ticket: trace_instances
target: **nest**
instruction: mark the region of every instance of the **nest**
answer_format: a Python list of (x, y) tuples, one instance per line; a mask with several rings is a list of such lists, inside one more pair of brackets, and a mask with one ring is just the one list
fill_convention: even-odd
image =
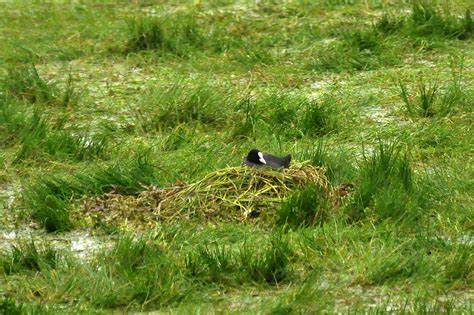
[(145, 223), (152, 221), (171, 221), (192, 218), (245, 221), (257, 218), (265, 220), (273, 216), (272, 209), (276, 208), (292, 190), (308, 185), (317, 185), (330, 195), (329, 184), (323, 168), (315, 167), (306, 163), (293, 164), (289, 169), (275, 170), (268, 168), (251, 168), (244, 166), (225, 168), (211, 172), (198, 181), (190, 184), (178, 183), (168, 188), (159, 188), (155, 186), (150, 186), (137, 196), (124, 196), (112, 192), (98, 198), (84, 200), (83, 211), (112, 224), (119, 220), (137, 221)]

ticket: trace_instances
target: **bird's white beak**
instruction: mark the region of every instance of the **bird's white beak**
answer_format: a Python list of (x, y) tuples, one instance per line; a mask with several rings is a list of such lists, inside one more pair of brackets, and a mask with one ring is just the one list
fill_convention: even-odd
[(266, 165), (267, 164), (264, 158), (263, 159), (263, 154), (262, 152), (258, 152), (259, 160), (260, 162)]

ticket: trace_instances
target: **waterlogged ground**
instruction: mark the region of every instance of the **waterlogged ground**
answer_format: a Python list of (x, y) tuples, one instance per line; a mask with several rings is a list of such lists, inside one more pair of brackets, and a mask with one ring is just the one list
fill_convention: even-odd
[[(118, 312), (276, 314), (309, 313), (472, 313), (474, 297), (473, 179), (472, 122), (474, 65), (472, 3), (459, 0), (448, 2), (431, 2), (285, 1), (270, 3), (258, 1), (171, 1), (44, 3), (12, 1), (0, 5), (0, 172), (0, 313), (114, 313)], [(292, 169), (284, 171), (250, 170), (240, 166), (243, 156), (254, 147), (276, 154), (293, 156)]]
[(95, 236), (86, 231), (78, 231), (56, 235), (47, 234), (40, 230), (28, 228), (29, 229), (22, 229), (2, 230), (0, 236), (0, 245), (3, 250), (8, 250), (9, 246), (12, 244), (32, 241), (39, 245), (42, 244), (47, 244), (52, 246), (57, 249), (71, 252), (80, 259), (89, 259), (95, 252), (104, 250), (112, 244), (112, 239), (109, 237), (99, 236)]

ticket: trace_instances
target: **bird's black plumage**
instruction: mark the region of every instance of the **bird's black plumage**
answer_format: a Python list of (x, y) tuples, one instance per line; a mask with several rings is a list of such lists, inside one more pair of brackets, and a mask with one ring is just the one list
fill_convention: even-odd
[(269, 154), (263, 153), (257, 149), (252, 149), (244, 159), (242, 164), (252, 167), (257, 167), (268, 166), (274, 168), (288, 168), (291, 161), (291, 153), (283, 157), (280, 157)]

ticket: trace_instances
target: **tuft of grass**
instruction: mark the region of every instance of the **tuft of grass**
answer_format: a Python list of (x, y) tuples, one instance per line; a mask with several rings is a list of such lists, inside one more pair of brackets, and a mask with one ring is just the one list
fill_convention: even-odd
[[(321, 285), (320, 275), (316, 272), (312, 271), (307, 275), (299, 287), (289, 295), (284, 294), (279, 296), (279, 302), (270, 309), (270, 314), (283, 314), (306, 313), (325, 313), (334, 308), (334, 300), (331, 291)], [(319, 303), (313, 303), (316, 299)]]
[(207, 40), (202, 34), (202, 32), (196, 21), (196, 15), (188, 14), (171, 17), (172, 16), (163, 17), (138, 16), (127, 20), (128, 32), (128, 38), (126, 48), (126, 52), (135, 52), (145, 50), (156, 50), (165, 53), (170, 53), (180, 57), (185, 57), (193, 50), (201, 48)]
[(48, 135), (47, 140), (44, 144), (44, 150), (48, 155), (57, 159), (80, 161), (90, 161), (96, 159), (106, 158), (109, 147), (108, 144), (108, 135), (104, 134), (79, 136), (74, 135), (69, 132), (63, 131), (61, 132), (55, 132)]
[(315, 225), (321, 225), (329, 218), (332, 207), (326, 191), (323, 191), (319, 186), (311, 185), (292, 193), (282, 204), (277, 212), (276, 225), (294, 229)]
[(38, 176), (29, 183), (25, 185), (25, 190), (23, 196), (25, 207), (31, 211), (34, 218), (38, 221), (50, 232), (61, 230), (70, 230), (73, 226), (68, 210), (71, 201), (87, 195), (97, 195), (114, 190), (123, 194), (132, 194), (136, 193), (142, 189), (143, 185), (155, 184), (161, 180), (157, 174), (154, 166), (150, 164), (148, 157), (145, 155), (139, 155), (134, 159), (100, 167), (94, 167), (71, 174), (55, 174)]
[(410, 278), (420, 278), (428, 276), (427, 272), (429, 263), (424, 252), (420, 251), (412, 251), (400, 249), (393, 253), (384, 256), (380, 261), (373, 263), (367, 276), (368, 283), (374, 285), (379, 285), (398, 281)]
[(466, 244), (456, 244), (453, 248), (452, 252), (444, 258), (443, 264), (445, 267), (442, 281), (451, 285), (460, 284), (461, 286), (465, 283), (469, 283), (472, 279), (474, 274), (474, 262), (472, 258), (472, 245)]
[(471, 11), (467, 8), (462, 18), (448, 11), (441, 12), (432, 4), (428, 2), (418, 2), (413, 4), (410, 16), (405, 16), (395, 17), (386, 13), (374, 24), (376, 30), (385, 36), (388, 35), (399, 34), (414, 38), (419, 37), (440, 37), (450, 39), (468, 40), (472, 35), (474, 25), (472, 20)]
[(344, 32), (338, 40), (319, 50), (317, 56), (306, 65), (308, 69), (316, 71), (330, 71), (334, 72), (353, 71), (363, 71), (376, 69), (383, 66), (392, 66), (400, 63), (399, 48), (395, 49), (395, 44), (383, 37), (379, 31), (374, 27), (364, 29)]
[(447, 85), (442, 88), (435, 82), (431, 84), (428, 84), (423, 81), (418, 82), (418, 93), (414, 95), (411, 95), (406, 86), (400, 79), (398, 85), (400, 89), (400, 96), (402, 99), (408, 114), (412, 116), (429, 117), (442, 117), (459, 110), (463, 108), (466, 102), (466, 94), (461, 87), (461, 77), (455, 74)]
[(207, 244), (206, 245), (198, 246), (196, 250), (188, 252), (185, 257), (185, 263), (186, 269), (190, 276), (198, 278), (201, 281), (212, 283), (228, 283), (233, 281), (239, 266), (236, 264), (234, 255), (230, 247), (223, 245), (222, 246), (216, 243), (211, 245)]
[(105, 135), (95, 135), (94, 137), (73, 135), (70, 131), (60, 130), (54, 130), (36, 109), (30, 117), (18, 114), (15, 118), (9, 118), (13, 121), (7, 127), (6, 133), (10, 135), (10, 143), (16, 136), (19, 146), (13, 161), (15, 163), (33, 159), (38, 160), (47, 159), (51, 158), (56, 159), (82, 161), (91, 160), (97, 158), (104, 158), (107, 151), (107, 139)]
[(29, 241), (21, 241), (16, 244), (10, 245), (10, 250), (3, 250), (1, 255), (0, 264), (3, 270), (4, 274), (8, 275), (20, 272), (24, 270), (41, 271), (57, 268), (60, 262), (60, 255), (56, 250), (51, 247), (47, 246), (38, 247), (33, 240)]
[(33, 304), (22, 302), (21, 300), (17, 300), (13, 297), (5, 296), (0, 298), (0, 314), (11, 315), (21, 315), (25, 314), (44, 315), (51, 314), (51, 309), (47, 305), (43, 304)]
[[(300, 95), (294, 95), (287, 93), (277, 92), (262, 96), (256, 100), (258, 107), (262, 111), (271, 103), (270, 114), (260, 118), (267, 124), (272, 127), (271, 129), (279, 134), (287, 137), (300, 138), (305, 135), (316, 137), (330, 134), (338, 131), (339, 123), (339, 105), (336, 99), (330, 95), (325, 95), (317, 100), (310, 99), (309, 97)], [(253, 116), (258, 116), (258, 108)]]
[(279, 128), (284, 129), (290, 129), (296, 127), (295, 123), (298, 117), (298, 109), (305, 104), (304, 99), (297, 99), (288, 94), (282, 93), (273, 93), (268, 97), (263, 100), (264, 103), (272, 104), (272, 110), (270, 118), (273, 123)]
[(469, 254), (472, 249), (468, 244), (458, 243), (458, 240), (437, 239), (431, 236), (427, 238), (419, 236), (413, 239), (396, 245), (392, 248), (378, 249), (373, 253), (369, 253), (370, 267), (362, 277), (362, 282), (373, 285), (380, 285), (405, 281), (409, 279), (420, 282), (427, 281), (433, 281), (441, 285), (447, 285), (453, 287), (463, 287), (469, 280), (472, 275), (473, 260), (469, 258)]
[(326, 143), (322, 140), (320, 140), (307, 149), (303, 150), (298, 153), (299, 160), (308, 160), (313, 166), (322, 167), (325, 169), (325, 173), (332, 184), (334, 185), (351, 182), (354, 178), (356, 171), (351, 154), (346, 150), (342, 150)]
[(168, 88), (162, 88), (152, 89), (145, 97), (142, 105), (139, 110), (135, 112), (135, 124), (138, 130), (144, 133), (159, 132), (175, 128), (182, 124), (191, 123), (195, 123), (205, 125), (218, 126), (224, 124), (230, 119), (229, 112), (233, 105), (228, 93), (203, 84), (196, 87), (183, 86), (179, 81)]
[(447, 11), (445, 14), (440, 13), (434, 6), (426, 2), (422, 2), (413, 4), (411, 17), (412, 29), (412, 33), (418, 36), (440, 36), (450, 38), (462, 39), (463, 40), (467, 39), (472, 35), (474, 25), (472, 20), (471, 13), (469, 9), (466, 10), (464, 16), (460, 18), (455, 17)]
[[(76, 296), (86, 296), (90, 303), (97, 307), (107, 308), (128, 307), (140, 308), (142, 310), (154, 309), (172, 304), (183, 299), (192, 286), (185, 282), (181, 272), (171, 256), (164, 253), (151, 236), (137, 237), (129, 235), (124, 235), (117, 242), (113, 248), (101, 256), (95, 264), (94, 270), (88, 271), (74, 288)], [(102, 269), (97, 273), (97, 267)]]
[(74, 84), (74, 79), (71, 72), (69, 72), (68, 77), (66, 83), (64, 87), (64, 91), (60, 95), (57, 101), (60, 106), (64, 107), (68, 107), (77, 105), (78, 102), (80, 97), (80, 93), (79, 92)]
[[(312, 100), (307, 97), (276, 92), (256, 97), (251, 97), (247, 95), (239, 96), (227, 90), (203, 84), (193, 87), (178, 82), (169, 87), (150, 90), (142, 102), (139, 110), (135, 110), (135, 128), (142, 133), (158, 133), (177, 128), (184, 124), (199, 127), (220, 127), (228, 125), (230, 120), (234, 122), (231, 134), (231, 139), (239, 139), (247, 137), (254, 138), (258, 130), (270, 126), (279, 133), (287, 136), (300, 137), (305, 134), (312, 136), (321, 136), (337, 131), (339, 122), (338, 115), (338, 102), (331, 96), (326, 96), (320, 101)], [(272, 104), (271, 110), (267, 110), (268, 103)]]
[(38, 111), (34, 111), (29, 122), (25, 122), (23, 127), (20, 131), (20, 139), (19, 137), (20, 147), (16, 155), (14, 162), (18, 162), (34, 154), (34, 152), (38, 147), (40, 142), (41, 142), (46, 138), (47, 130), (48, 126), (42, 118)]
[(8, 95), (22, 99), (24, 99), (32, 103), (47, 103), (55, 100), (57, 96), (55, 86), (47, 82), (40, 77), (34, 64), (29, 63), (14, 66), (7, 69), (7, 74), (0, 82), (3, 90), (5, 90)]
[(268, 119), (268, 124), (272, 126), (272, 132), (275, 132), (279, 135), (294, 138), (301, 138), (304, 134), (298, 126), (298, 119), (301, 114), (299, 112), (305, 103), (304, 98), (299, 98), (283, 93), (273, 93), (269, 96), (263, 98), (262, 102), (268, 104), (272, 104), (272, 109)]
[(0, 314), (4, 314), (19, 315), (25, 314), (26, 310), (24, 304), (17, 301), (13, 298), (9, 297), (3, 297), (0, 301)]
[(370, 154), (364, 153), (363, 158), (359, 168), (358, 180), (355, 191), (352, 195), (352, 201), (347, 208), (349, 216), (351, 220), (357, 220), (369, 216), (374, 216), (379, 219), (385, 219), (389, 218), (400, 219), (406, 216), (410, 217), (417, 216), (416, 197), (416, 190), (413, 178), (413, 173), (407, 153), (402, 153), (401, 149), (396, 143), (386, 143), (380, 142)]
[(275, 60), (270, 51), (267, 49), (257, 47), (253, 47), (249, 45), (245, 45), (247, 46), (238, 50), (232, 55), (232, 59), (240, 63), (246, 69), (251, 69), (257, 65), (266, 66), (274, 64)]
[(27, 114), (24, 111), (18, 101), (9, 97), (0, 97), (0, 144), (3, 146), (10, 146), (14, 144), (17, 140), (20, 133), (25, 127), (26, 123), (28, 120)]
[(338, 130), (338, 120), (337, 103), (334, 98), (327, 96), (321, 102), (306, 100), (304, 103), (304, 107), (301, 118), (299, 120), (299, 126), (304, 133), (311, 136), (321, 136), (329, 134)]
[(389, 14), (385, 13), (381, 18), (374, 23), (374, 26), (375, 30), (385, 35), (389, 35), (393, 34), (402, 29), (406, 22), (406, 20), (404, 17), (400, 18), (395, 17)]
[(437, 94), (438, 88), (436, 84), (430, 86), (423, 83), (423, 82), (419, 84), (419, 93), (416, 101), (411, 101), (411, 98), (408, 93), (406, 86), (399, 80), (400, 94), (409, 114), (412, 115), (419, 115), (423, 117), (431, 117), (435, 115), (435, 102), (437, 98)]
[(160, 249), (147, 243), (147, 238), (143, 237), (135, 237), (131, 235), (123, 235), (117, 242), (109, 255), (114, 258), (115, 269), (119, 272), (125, 274), (132, 274), (144, 264), (148, 255), (160, 255), (161, 253)]
[(236, 112), (237, 116), (234, 120), (234, 124), (231, 135), (231, 140), (238, 139), (248, 138), (255, 139), (256, 137), (258, 127), (261, 122), (263, 118), (260, 111), (257, 103), (254, 98), (249, 96), (245, 96), (240, 99), (236, 104)]
[(367, 30), (358, 30), (344, 34), (344, 41), (348, 46), (353, 47), (360, 52), (364, 52), (368, 54), (379, 54), (381, 47), (382, 39), (379, 35), (372, 27)]
[(355, 30), (336, 31), (338, 37), (334, 42), (322, 48), (318, 49), (314, 59), (307, 63), (306, 68), (316, 71), (330, 71), (334, 72), (371, 70), (386, 66), (393, 66), (401, 63), (400, 53), (404, 51), (406, 46), (400, 37), (413, 38), (440, 37), (444, 38), (466, 40), (472, 36), (474, 27), (471, 15), (471, 11), (467, 9), (463, 17), (459, 18), (448, 12), (443, 14), (430, 4), (423, 2), (414, 4), (411, 16), (395, 17), (386, 13), (371, 26)]
[(55, 82), (47, 81), (41, 78), (35, 65), (31, 63), (26, 64), (20, 64), (7, 68), (7, 75), (0, 80), (0, 88), (5, 91), (8, 96), (24, 100), (34, 104), (47, 104), (58, 105), (64, 107), (77, 104), (79, 96), (74, 86), (71, 73), (70, 72), (63, 92)]
[(256, 254), (254, 250), (250, 247), (248, 243), (244, 243), (239, 252), (239, 260), (243, 270), (253, 281), (273, 284), (277, 284), (283, 281), (288, 280), (291, 274), (291, 269), (290, 262), (293, 252), (290, 245), (287, 240), (284, 239), (280, 233), (275, 233), (271, 238), (269, 243), (260, 254)]
[(192, 127), (188, 128), (184, 125), (178, 125), (168, 134), (163, 142), (162, 147), (163, 151), (174, 151), (186, 146), (187, 144), (191, 143), (194, 137), (195, 137), (196, 129)]
[(163, 29), (162, 22), (159, 18), (153, 17), (138, 17), (127, 20), (128, 32), (128, 40), (126, 46), (131, 51), (136, 51), (163, 48), (167, 45), (166, 39), (164, 37), (164, 33)]
[(216, 244), (199, 246), (194, 250), (187, 253), (185, 257), (185, 263), (186, 269), (190, 277), (209, 283), (238, 284), (252, 282), (268, 284), (276, 284), (288, 279), (291, 272), (290, 263), (293, 252), (288, 242), (282, 238), (280, 234), (275, 234), (263, 245), (255, 246), (255, 244), (250, 244), (247, 240), (242, 244), (238, 246), (237, 251), (228, 246)]

